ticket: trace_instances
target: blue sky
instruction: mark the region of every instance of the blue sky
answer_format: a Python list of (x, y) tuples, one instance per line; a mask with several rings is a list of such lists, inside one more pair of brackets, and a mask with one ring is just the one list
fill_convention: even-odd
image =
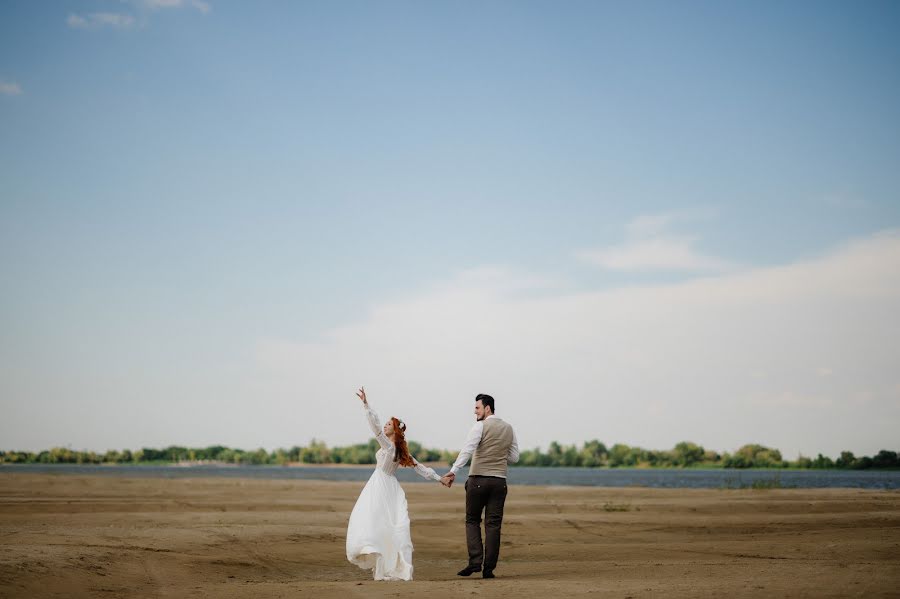
[[(397, 412), (422, 416), (419, 440), (435, 446), (458, 447), (469, 420), (468, 398), (479, 392), (505, 393), (528, 446), (600, 438), (661, 448), (687, 438), (724, 451), (759, 440), (791, 452), (896, 449), (896, 435), (883, 422), (900, 423), (900, 368), (887, 333), (900, 332), (895, 232), (900, 222), (900, 10), (895, 3), (527, 2), (482, 4), (117, 1), (5, 4), (0, 9), (0, 365), (1, 446), (8, 449), (66, 445), (96, 449), (177, 443), (275, 447), (321, 438), (331, 443), (360, 441), (366, 430), (354, 427), (353, 388), (366, 383)], [(653, 355), (621, 366), (619, 383), (586, 365), (568, 378), (559, 374), (597, 344)], [(836, 336), (814, 340), (822, 322), (791, 328), (791, 355), (769, 364), (777, 338), (760, 336), (774, 320), (796, 323), (818, 310)], [(708, 284), (723, 298), (757, 280), (778, 289), (767, 313), (748, 291), (741, 311), (705, 303)], [(697, 315), (699, 332), (678, 373), (667, 371), (664, 338)], [(753, 395), (760, 421), (733, 420), (734, 409), (698, 428), (694, 423), (717, 398)], [(735, 351), (715, 331), (753, 321), (744, 367), (709, 360)], [(540, 413), (559, 394), (596, 426), (547, 425)], [(592, 318), (637, 294), (647, 313), (610, 322)], [(822, 285), (800, 302), (780, 273), (796, 268)], [(693, 365), (721, 374), (722, 384), (675, 385)], [(811, 405), (824, 416), (807, 430), (794, 427)], [(570, 323), (556, 320), (567, 309), (583, 317)], [(674, 406), (686, 406), (684, 423), (673, 419)], [(842, 294), (857, 284), (866, 301)]]

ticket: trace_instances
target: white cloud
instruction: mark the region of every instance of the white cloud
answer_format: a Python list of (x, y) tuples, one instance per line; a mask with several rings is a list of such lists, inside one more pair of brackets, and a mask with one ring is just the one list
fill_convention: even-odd
[[(892, 232), (850, 243), (818, 259), (665, 285), (532, 297), (519, 291), (533, 283), (496, 269), (463, 275), (431, 290), (373, 308), (367, 320), (334, 329), (322, 341), (262, 340), (256, 349), (257, 371), (251, 390), (280, 419), (267, 421), (266, 431), (282, 430), (293, 439), (325, 438), (330, 443), (359, 442), (367, 435), (351, 391), (365, 383), (378, 410), (405, 417), (412, 438), (433, 446), (458, 447), (470, 422), (470, 401), (477, 392), (491, 392), (498, 400), (498, 413), (515, 424), (523, 447), (596, 438), (664, 449), (688, 438), (719, 450), (731, 450), (748, 441), (778, 446), (789, 458), (798, 452), (835, 454), (845, 448), (863, 454), (896, 444), (894, 425), (900, 416), (895, 376), (900, 367), (894, 346), (900, 332), (900, 234)], [(326, 405), (329, 425), (303, 418), (320, 412)], [(839, 377), (818, 377), (821, 364), (843, 374)], [(860, 387), (874, 390), (862, 397)]]
[(21, 95), (23, 92), (20, 85), (15, 82), (9, 82), (0, 80), (0, 95)]
[[(487, 391), (497, 398), (498, 414), (514, 424), (522, 447), (546, 446), (553, 439), (567, 444), (593, 438), (666, 449), (690, 439), (714, 450), (732, 450), (749, 441), (777, 447), (789, 458), (821, 452), (835, 457), (843, 449), (870, 455), (883, 448), (897, 450), (896, 422), (900, 422), (900, 363), (895, 346), (900, 332), (900, 232), (894, 231), (851, 242), (815, 259), (650, 286), (575, 292), (542, 276), (524, 275), (496, 266), (470, 270), (394, 300), (374, 303), (364, 319), (334, 328), (316, 340), (286, 336), (247, 341), (246, 353), (208, 350), (213, 359), (177, 359), (149, 367), (139, 351), (124, 352), (122, 363), (112, 368), (92, 350), (87, 372), (75, 361), (27, 370), (14, 362), (0, 360), (0, 395), (15, 398), (9, 418), (0, 419), (0, 437), (11, 448), (39, 449), (61, 443), (90, 448), (223, 444), (246, 448), (288, 446), (319, 438), (333, 445), (362, 442), (369, 434), (353, 391), (364, 383), (379, 413), (404, 417), (411, 438), (434, 447), (458, 448), (471, 423), (474, 394)], [(106, 414), (117, 426), (99, 429), (88, 426)], [(834, 371), (832, 376), (820, 376), (819, 367)]]
[(655, 238), (630, 241), (616, 247), (594, 250), (585, 250), (577, 253), (578, 257), (587, 262), (610, 270), (629, 271), (659, 271), (668, 270), (691, 271), (722, 271), (734, 268), (732, 264), (724, 260), (698, 252), (695, 248), (696, 238), (686, 237), (657, 237)]
[(640, 215), (625, 226), (629, 238), (622, 244), (604, 248), (583, 250), (576, 253), (577, 257), (589, 263), (609, 270), (626, 271), (695, 271), (718, 272), (732, 269), (734, 265), (725, 260), (702, 253), (695, 248), (698, 239), (692, 236), (674, 235), (667, 230), (676, 222), (696, 220), (703, 215), (699, 213), (662, 213), (656, 214)]
[(84, 15), (70, 14), (67, 19), (67, 23), (69, 27), (79, 29), (96, 29), (107, 27), (118, 29), (124, 29), (132, 27), (135, 23), (135, 18), (131, 15), (125, 14), (101, 12), (102, 13), (92, 13)]
[(712, 220), (716, 215), (718, 211), (711, 207), (697, 207), (692, 209), (638, 215), (626, 225), (626, 231), (630, 238), (638, 238), (651, 237), (663, 234), (668, 230), (679, 224)]
[(634, 237), (642, 237), (660, 234), (670, 225), (675, 218), (674, 214), (668, 213), (658, 214), (641, 215), (632, 220), (626, 227), (627, 232)]
[(184, 4), (183, 0), (143, 0), (143, 5), (151, 9), (179, 8), (183, 6)]
[(79, 15), (74, 14), (70, 14), (67, 19), (67, 23), (69, 27), (74, 28), (88, 28), (89, 24), (87, 19)]
[(189, 6), (205, 14), (211, 12), (211, 5), (204, 0), (139, 0), (140, 6), (150, 10), (176, 9)]
[[(118, 29), (125, 29), (130, 28), (138, 24), (138, 19), (130, 14), (100, 12), (87, 14), (70, 14), (66, 21), (69, 27), (77, 29), (98, 29), (106, 27)], [(208, 14), (212, 8), (210, 3), (203, 0), (132, 0), (131, 4), (137, 13), (141, 14), (140, 24), (146, 24), (148, 17), (147, 13), (168, 9), (180, 9), (186, 7), (191, 7), (204, 14)]]

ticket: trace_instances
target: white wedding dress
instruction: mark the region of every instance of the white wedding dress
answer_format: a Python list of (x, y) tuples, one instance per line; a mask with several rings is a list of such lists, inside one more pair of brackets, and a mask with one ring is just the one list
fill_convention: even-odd
[[(407, 501), (404, 492), (395, 476), (400, 462), (394, 461), (395, 447), (385, 435), (375, 412), (366, 404), (368, 421), (381, 448), (377, 453), (377, 466), (359, 496), (350, 516), (347, 533), (346, 550), (348, 560), (361, 568), (373, 570), (374, 580), (411, 580), (413, 572), (412, 559), (412, 547)], [(416, 462), (415, 469), (418, 474), (432, 480), (441, 481), (435, 471)]]

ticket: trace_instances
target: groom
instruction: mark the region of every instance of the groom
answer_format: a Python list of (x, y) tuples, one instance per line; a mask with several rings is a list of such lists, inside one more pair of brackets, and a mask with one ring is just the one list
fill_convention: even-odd
[[(519, 461), (519, 452), (516, 437), (511, 425), (495, 416), (495, 398), (485, 394), (478, 394), (475, 399), (475, 410), (476, 420), (453, 467), (441, 480), (447, 487), (451, 486), (459, 469), (465, 466), (471, 455), (472, 463), (466, 483), (466, 534), (469, 558), (469, 564), (457, 574), (466, 577), (483, 570), (483, 578), (495, 578), (494, 572), (499, 556), (501, 527), (507, 490), (507, 464)], [(482, 512), (485, 512), (485, 542), (483, 547), (481, 533)]]

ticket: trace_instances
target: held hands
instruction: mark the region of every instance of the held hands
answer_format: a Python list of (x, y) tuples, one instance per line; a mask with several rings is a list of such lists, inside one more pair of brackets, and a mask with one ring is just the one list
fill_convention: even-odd
[(359, 391), (356, 394), (360, 399), (364, 405), (368, 406), (367, 402), (366, 395), (364, 388), (365, 387), (361, 387)]

